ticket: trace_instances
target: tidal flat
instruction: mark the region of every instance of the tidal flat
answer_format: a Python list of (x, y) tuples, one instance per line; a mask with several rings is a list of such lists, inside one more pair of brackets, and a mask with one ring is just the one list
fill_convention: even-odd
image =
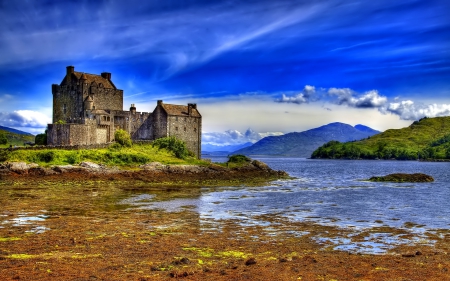
[[(223, 187), (204, 187), (184, 185), (154, 185), (136, 180), (120, 181), (91, 179), (84, 181), (60, 180), (31, 179), (3, 180), (0, 184), (0, 280), (7, 280), (444, 280), (449, 278), (450, 259), (448, 255), (450, 244), (450, 231), (446, 229), (425, 230), (419, 234), (410, 231), (421, 226), (411, 222), (402, 228), (389, 226), (380, 221), (372, 226), (358, 229), (316, 222), (312, 213), (310, 220), (293, 220), (276, 211), (256, 213), (239, 212), (228, 215), (217, 215), (202, 205), (221, 206), (228, 202), (246, 204), (254, 199), (255, 188), (240, 185)], [(224, 198), (210, 196), (210, 194), (225, 194)], [(275, 181), (270, 188), (280, 188)], [(246, 190), (245, 195), (239, 195), (241, 190)], [(327, 202), (315, 202), (319, 205)], [(299, 205), (297, 209), (306, 208)]]

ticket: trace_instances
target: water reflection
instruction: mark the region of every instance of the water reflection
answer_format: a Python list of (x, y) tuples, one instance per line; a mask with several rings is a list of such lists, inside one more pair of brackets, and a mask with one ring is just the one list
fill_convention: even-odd
[[(272, 219), (278, 217), (293, 222), (304, 222), (336, 227), (353, 231), (354, 236), (375, 227), (389, 227), (402, 229), (411, 234), (407, 237), (382, 233), (375, 233), (366, 237), (364, 241), (354, 241), (351, 236), (336, 238), (316, 237), (316, 241), (331, 244), (337, 249), (370, 253), (383, 253), (394, 246), (411, 243), (424, 243), (428, 246), (434, 242), (426, 240), (425, 232), (435, 229), (446, 229), (450, 224), (450, 209), (446, 207), (450, 194), (449, 163), (432, 163), (389, 161), (318, 161), (302, 159), (268, 158), (263, 160), (273, 168), (285, 170), (298, 179), (274, 181), (271, 185), (260, 187), (227, 187), (212, 189), (201, 189), (196, 193), (189, 192), (188, 196), (181, 191), (171, 196), (152, 193), (135, 195), (120, 202), (142, 210), (156, 209), (168, 212), (179, 212), (187, 209), (198, 214), (199, 225), (206, 231), (212, 228), (220, 229), (226, 221), (232, 221), (244, 226), (263, 226), (267, 235), (278, 235), (282, 231)], [(420, 172), (432, 175), (436, 180), (432, 183), (378, 183), (363, 181), (371, 176), (388, 174), (395, 172), (413, 173)], [(296, 233), (292, 230), (286, 230), (286, 234), (305, 235), (305, 233)]]

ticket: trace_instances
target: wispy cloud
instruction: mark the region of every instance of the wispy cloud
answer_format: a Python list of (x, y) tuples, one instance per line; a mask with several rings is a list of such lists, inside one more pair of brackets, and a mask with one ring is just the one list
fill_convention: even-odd
[[(126, 2), (120, 1), (110, 1), (95, 3), (84, 1), (80, 3), (63, 2), (46, 5), (38, 1), (7, 1), (0, 13), (3, 23), (0, 29), (2, 36), (0, 47), (0, 65), (8, 65), (19, 62), (34, 63), (57, 61), (64, 59), (72, 60), (133, 58), (139, 56), (151, 61), (160, 66), (154, 73), (160, 80), (199, 64), (205, 63), (226, 52), (238, 49), (250, 42), (271, 33), (306, 20), (310, 17), (319, 13), (323, 8), (324, 4), (294, 4), (290, 1), (262, 2), (260, 6), (247, 3), (236, 5), (230, 2), (218, 2), (212, 5), (185, 5), (180, 9), (176, 9), (176, 5), (169, 10), (164, 9), (169, 5), (130, 0)], [(21, 11), (22, 16), (17, 18), (17, 11)]]
[(384, 106), (387, 102), (387, 97), (383, 96), (380, 96), (377, 90), (368, 91), (361, 95), (359, 95), (355, 92), (348, 88), (330, 88), (328, 91), (329, 94), (337, 98), (336, 102), (340, 105), (344, 104), (352, 107), (361, 108), (379, 108)]
[(10, 127), (31, 128), (44, 128), (51, 122), (50, 118), (42, 113), (34, 111), (28, 110), (19, 110), (11, 112), (0, 112), (0, 123), (4, 126)]

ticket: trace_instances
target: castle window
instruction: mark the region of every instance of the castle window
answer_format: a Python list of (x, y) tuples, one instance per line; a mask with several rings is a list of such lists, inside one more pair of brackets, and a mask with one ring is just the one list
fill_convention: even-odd
[(197, 128), (194, 128), (194, 132), (197, 132)]
[(175, 127), (175, 130), (178, 131), (178, 127)]
[(178, 120), (178, 116), (174, 119), (176, 119), (177, 122)]
[(63, 104), (63, 112), (65, 115), (67, 111), (67, 107), (66, 104)]
[(186, 127), (184, 127), (184, 132), (186, 132)]

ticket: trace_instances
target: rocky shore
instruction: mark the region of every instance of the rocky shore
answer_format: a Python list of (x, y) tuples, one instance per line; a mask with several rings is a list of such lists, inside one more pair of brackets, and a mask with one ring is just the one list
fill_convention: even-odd
[(25, 179), (44, 178), (47, 180), (60, 180), (64, 179), (83, 180), (97, 179), (114, 180), (139, 180), (144, 182), (161, 183), (175, 182), (180, 184), (187, 183), (194, 183), (214, 185), (218, 184), (222, 181), (239, 181), (251, 183), (257, 181), (271, 180), (281, 178), (288, 178), (289, 176), (286, 172), (273, 170), (265, 163), (255, 160), (239, 167), (230, 168), (212, 163), (206, 166), (194, 165), (167, 165), (156, 162), (146, 164), (133, 169), (126, 169), (115, 167), (108, 167), (104, 165), (88, 162), (83, 162), (78, 165), (62, 165), (47, 167), (43, 167), (33, 163), (28, 164), (24, 162), (13, 162), (0, 164), (0, 179), (17, 178)]

